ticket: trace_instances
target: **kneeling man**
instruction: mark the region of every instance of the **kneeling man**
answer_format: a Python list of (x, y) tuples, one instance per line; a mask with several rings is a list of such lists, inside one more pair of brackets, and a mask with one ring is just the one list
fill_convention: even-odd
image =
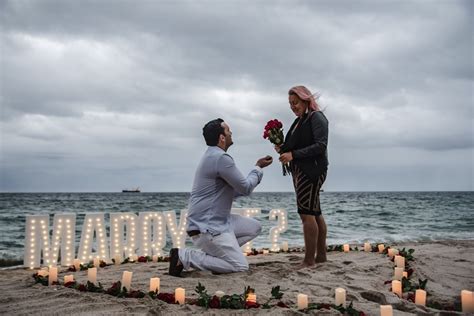
[(254, 169), (245, 177), (237, 168), (231, 156), (226, 151), (232, 144), (232, 133), (228, 125), (221, 119), (216, 119), (207, 123), (203, 129), (203, 135), (208, 147), (197, 168), (190, 198), (189, 204), (187, 233), (192, 239), (194, 245), (201, 250), (183, 249), (172, 248), (170, 252), (170, 258), (169, 275), (180, 276), (183, 269), (192, 268), (220, 273), (225, 273), (245, 271), (249, 268), (247, 261), (240, 248), (245, 243), (255, 238), (261, 232), (261, 225), (257, 220), (236, 215), (230, 213), (234, 197), (249, 195), (260, 182), (263, 176), (262, 168), (272, 164), (272, 158), (267, 156), (258, 160)]

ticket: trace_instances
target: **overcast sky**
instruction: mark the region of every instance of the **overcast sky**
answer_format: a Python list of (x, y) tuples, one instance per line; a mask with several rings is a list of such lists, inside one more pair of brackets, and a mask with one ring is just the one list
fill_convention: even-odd
[[(270, 143), (261, 136), (268, 119), (279, 118), (287, 128), (295, 118), (288, 105), (287, 92), (290, 87), (301, 84), (321, 94), (320, 101), (329, 120), (329, 174), (324, 188), (328, 191), (474, 190), (473, 31), (473, 2), (450, 0), (390, 1), (89, 1), (7, 1), (0, 1), (1, 21), (1, 175), (0, 192), (70, 192), (117, 191), (138, 186), (145, 192), (172, 191), (190, 192), (196, 165), (206, 148), (202, 135), (202, 126), (209, 120), (220, 117), (227, 121), (233, 132), (234, 144), (229, 150), (242, 172), (248, 173), (258, 158), (268, 154), (278, 158)], [(266, 169), (259, 191), (292, 191), (291, 178), (282, 176), (280, 164), (276, 163)]]

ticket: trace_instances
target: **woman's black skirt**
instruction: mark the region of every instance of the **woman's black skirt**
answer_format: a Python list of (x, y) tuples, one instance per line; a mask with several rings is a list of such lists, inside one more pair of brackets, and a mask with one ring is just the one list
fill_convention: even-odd
[(321, 216), (320, 198), (319, 193), (320, 193), (320, 189), (325, 180), (327, 175), (327, 171), (325, 171), (319, 175), (318, 179), (314, 182), (309, 179), (301, 170), (296, 164), (292, 164), (292, 168), (291, 168), (294, 186), (296, 194), (297, 202), (298, 213), (306, 215)]

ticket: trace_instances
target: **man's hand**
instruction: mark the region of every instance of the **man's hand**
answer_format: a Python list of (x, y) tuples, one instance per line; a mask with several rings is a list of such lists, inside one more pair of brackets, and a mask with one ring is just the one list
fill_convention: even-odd
[(259, 166), (260, 168), (264, 168), (271, 164), (273, 160), (272, 157), (267, 155), (266, 157), (261, 158), (256, 162), (256, 166)]
[(293, 160), (293, 157), (292, 152), (289, 152), (281, 154), (279, 160), (283, 163), (287, 163)]
[(276, 152), (279, 153), (281, 152), (281, 145), (275, 145), (274, 147)]

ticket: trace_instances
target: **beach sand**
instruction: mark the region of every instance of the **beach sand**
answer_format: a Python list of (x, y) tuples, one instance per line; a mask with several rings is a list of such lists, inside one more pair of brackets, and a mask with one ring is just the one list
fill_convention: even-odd
[[(392, 279), (394, 265), (387, 256), (376, 253), (367, 253), (360, 251), (352, 251), (348, 253), (338, 252), (330, 252), (326, 263), (320, 264), (315, 268), (295, 270), (294, 266), (302, 260), (303, 253), (282, 253), (266, 255), (249, 256), (250, 271), (223, 275), (214, 275), (208, 272), (198, 271), (186, 272), (184, 278), (177, 278), (167, 275), (168, 263), (132, 263), (98, 269), (98, 280), (106, 289), (121, 278), (123, 271), (133, 271), (132, 288), (148, 292), (150, 277), (157, 277), (161, 278), (161, 292), (173, 292), (178, 287), (186, 288), (186, 298), (196, 298), (195, 288), (200, 281), (212, 295), (218, 289), (228, 294), (241, 294), (247, 285), (255, 289), (259, 303), (265, 302), (270, 296), (271, 288), (278, 285), (284, 293), (282, 300), (292, 309), (276, 307), (269, 309), (230, 310), (226, 309), (206, 309), (193, 305), (173, 305), (148, 297), (137, 299), (113, 297), (105, 294), (82, 292), (60, 286), (45, 286), (35, 283), (32, 277), (33, 271), (21, 268), (0, 271), (0, 315), (182, 315), (186, 314), (207, 315), (299, 315), (304, 314), (296, 310), (296, 297), (298, 293), (308, 294), (310, 303), (334, 303), (334, 291), (338, 286), (347, 289), (347, 301), (352, 301), (355, 308), (369, 315), (380, 315), (380, 303), (393, 305), (394, 315), (438, 315), (439, 311), (418, 306), (406, 300), (401, 300), (389, 291), (390, 285), (384, 282)], [(400, 249), (404, 247), (415, 249), (415, 260), (409, 263), (414, 270), (413, 280), (427, 279), (428, 301), (437, 301), (444, 304), (459, 303), (461, 289), (474, 290), (474, 241), (443, 241), (445, 242), (413, 243), (392, 246)], [(312, 310), (309, 314), (328, 315), (341, 315), (337, 310)], [(87, 271), (73, 272), (77, 281), (84, 283), (87, 279)], [(59, 274), (61, 284), (65, 274), (70, 274), (65, 267)], [(452, 312), (444, 315), (461, 313)]]

